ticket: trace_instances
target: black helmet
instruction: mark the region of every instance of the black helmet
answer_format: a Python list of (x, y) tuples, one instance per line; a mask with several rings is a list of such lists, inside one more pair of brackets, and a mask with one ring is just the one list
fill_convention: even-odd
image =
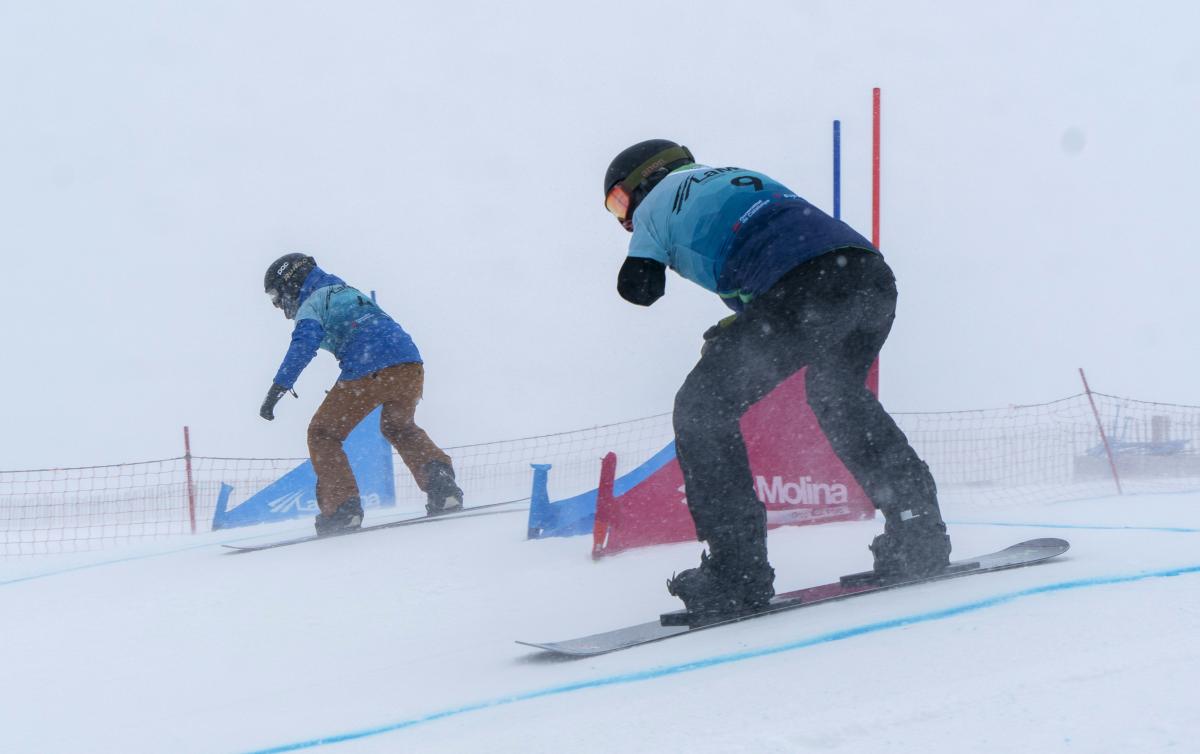
[(611, 162), (606, 173), (604, 186), (605, 206), (628, 230), (632, 229), (632, 216), (637, 205), (653, 187), (674, 169), (694, 163), (694, 156), (686, 147), (666, 139), (653, 139), (640, 142), (623, 150)]
[(276, 307), (282, 309), (287, 319), (293, 319), (299, 307), (299, 293), (306, 278), (316, 265), (314, 258), (300, 253), (291, 253), (283, 256), (273, 262), (268, 268), (264, 278), (264, 289)]

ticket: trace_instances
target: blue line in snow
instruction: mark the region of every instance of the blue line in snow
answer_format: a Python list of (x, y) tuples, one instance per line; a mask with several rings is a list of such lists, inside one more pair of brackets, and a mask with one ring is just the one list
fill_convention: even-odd
[(1200, 564), (1184, 567), (1116, 576), (1081, 579), (1044, 585), (999, 595), (943, 609), (876, 622), (831, 632), (775, 646), (716, 656), (691, 662), (576, 682), (471, 704), (393, 723), (254, 751), (248, 754), (275, 754), (341, 743), (410, 728), (420, 724), (496, 707), (584, 690), (651, 680), (727, 664), (779, 654), (910, 625), (941, 620), (1011, 602), (1021, 598), (1061, 591), (1134, 582), (1155, 578), (1165, 578), (1200, 573)]
[(111, 565), (115, 565), (171, 555), (207, 547), (212, 547), (214, 543), (206, 543), (160, 552), (142, 554), (60, 568), (52, 571), (31, 574), (4, 580), (0, 580), (0, 586), (5, 586), (81, 571), (89, 570)]
[(1066, 529), (1101, 530), (1140, 531), (1166, 532), (1173, 533), (1200, 533), (1200, 529), (1194, 528), (1103, 525), (1029, 523), (1009, 522), (946, 521), (949, 526), (985, 526), (1031, 528)]
[(5, 579), (0, 577), (0, 587), (61, 575), (149, 559), (163, 557), (208, 548), (216, 549), (225, 544), (234, 544), (274, 536), (282, 537), (298, 535), (312, 531), (307, 527), (294, 527), (286, 530), (269, 533), (257, 532), (246, 533), (239, 536), (180, 546), (160, 551), (148, 552), (58, 568), (53, 570)]
[(53, 570), (0, 580), (0, 587), (15, 584), (76, 572), (90, 570), (108, 566), (168, 556), (208, 548), (216, 548), (224, 544), (233, 544), (268, 536), (261, 533), (257, 533), (234, 538), (208, 541), (156, 552), (150, 552), (58, 568)]

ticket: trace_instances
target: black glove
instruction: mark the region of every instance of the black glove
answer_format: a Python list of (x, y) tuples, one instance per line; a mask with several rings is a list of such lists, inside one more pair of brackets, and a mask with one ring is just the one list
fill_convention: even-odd
[(260, 409), (260, 416), (269, 421), (274, 419), (273, 411), (275, 406), (281, 398), (289, 389), (277, 384), (272, 384)]
[(631, 303), (648, 307), (665, 293), (665, 265), (655, 260), (644, 258), (627, 257), (619, 272), (617, 287), (620, 296)]
[(716, 324), (710, 327), (704, 332), (703, 337), (704, 342), (701, 348), (702, 357), (709, 349), (712, 341), (722, 333), (726, 331), (728, 327), (736, 321), (737, 314), (732, 314), (722, 319)]

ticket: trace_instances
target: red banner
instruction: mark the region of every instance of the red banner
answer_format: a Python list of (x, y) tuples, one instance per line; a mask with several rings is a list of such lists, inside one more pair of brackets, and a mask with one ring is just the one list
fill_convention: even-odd
[[(806, 401), (803, 369), (754, 406), (742, 417), (741, 426), (749, 456), (756, 494), (766, 507), (769, 527), (865, 519), (874, 517), (874, 507), (832, 450)], [(593, 558), (647, 545), (695, 540), (695, 529), (687, 508), (682, 472), (677, 459), (673, 459), (620, 497), (612, 495), (617, 458), (611, 453), (604, 459), (598, 493), (594, 535)]]

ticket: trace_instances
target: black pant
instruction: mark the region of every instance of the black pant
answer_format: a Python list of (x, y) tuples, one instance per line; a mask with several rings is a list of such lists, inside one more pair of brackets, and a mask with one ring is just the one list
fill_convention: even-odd
[(766, 538), (765, 508), (755, 495), (750, 465), (738, 421), (753, 404), (806, 365), (807, 400), (832, 448), (874, 504), (889, 520), (901, 510), (938, 510), (933, 478), (896, 424), (865, 385), (867, 374), (891, 330), (897, 298), (894, 276), (880, 255), (857, 249), (840, 249), (799, 265), (763, 295), (750, 302), (736, 320), (709, 341), (704, 353), (677, 393), (674, 412), (677, 455), (684, 475), (688, 505), (699, 537), (714, 547), (740, 547)]

